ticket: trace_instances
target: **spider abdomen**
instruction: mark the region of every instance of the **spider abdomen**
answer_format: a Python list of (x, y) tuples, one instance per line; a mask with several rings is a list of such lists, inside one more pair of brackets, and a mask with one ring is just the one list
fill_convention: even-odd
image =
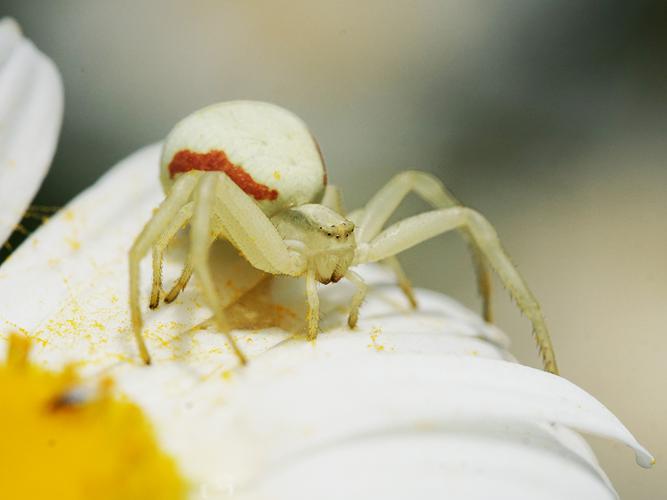
[(161, 180), (166, 192), (176, 176), (193, 170), (225, 172), (241, 189), (258, 202), (263, 211), (269, 216), (286, 208), (316, 201), (321, 196), (326, 180), (325, 166), (316, 142), (305, 124), (291, 112), (271, 104), (252, 101), (233, 101), (213, 105), (191, 114), (176, 125), (164, 143), (161, 161)]

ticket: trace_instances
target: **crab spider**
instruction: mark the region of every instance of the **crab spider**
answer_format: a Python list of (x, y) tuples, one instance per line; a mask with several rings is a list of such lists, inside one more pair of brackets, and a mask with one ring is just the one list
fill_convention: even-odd
[[(219, 329), (224, 333), (240, 361), (245, 364), (245, 358), (230, 333), (208, 264), (209, 246), (215, 238), (224, 238), (234, 245), (255, 268), (270, 274), (305, 277), (307, 304), (307, 338), (317, 337), (319, 318), (318, 282), (326, 284), (346, 278), (356, 286), (347, 323), (354, 328), (366, 290), (363, 279), (350, 268), (361, 263), (384, 261), (394, 269), (400, 286), (412, 304), (416, 305), (410, 284), (396, 259), (396, 254), (447, 231), (459, 229), (470, 245), (484, 303), (484, 319), (491, 321), (489, 265), (496, 272), (518, 306), (531, 322), (545, 370), (557, 374), (557, 367), (548, 331), (538, 303), (503, 249), (494, 229), (482, 215), (460, 204), (435, 177), (419, 171), (407, 171), (396, 176), (370, 199), (364, 207), (345, 216), (338, 189), (327, 184), (327, 175), (319, 146), (302, 121), (290, 112), (271, 104), (247, 101), (235, 101), (211, 105), (187, 117), (176, 125), (164, 143), (161, 160), (161, 179), (166, 197), (135, 241), (130, 251), (130, 305), (132, 325), (142, 359), (150, 364), (150, 357), (142, 335), (142, 319), (139, 301), (139, 262), (150, 249), (153, 255), (153, 281), (150, 302), (151, 308), (157, 307), (162, 296), (161, 269), (163, 252), (181, 227), (190, 224), (190, 252), (181, 275), (163, 300), (173, 301), (194, 272)], [(410, 217), (383, 230), (385, 224), (405, 197), (413, 191), (433, 207), (431, 211)]]

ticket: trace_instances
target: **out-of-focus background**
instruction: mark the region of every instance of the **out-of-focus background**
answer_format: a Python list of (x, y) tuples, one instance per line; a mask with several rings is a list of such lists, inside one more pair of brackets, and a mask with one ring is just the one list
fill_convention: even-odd
[[(56, 62), (65, 77), (66, 99), (64, 129), (55, 162), (36, 203), (61, 206), (133, 150), (163, 137), (177, 120), (199, 107), (218, 101), (242, 98), (272, 101), (293, 110), (308, 122), (322, 146), (332, 180), (344, 188), (348, 207), (360, 205), (396, 172), (412, 167), (436, 173), (465, 203), (482, 211), (494, 223), (511, 255), (541, 301), (551, 327), (562, 373), (605, 403), (658, 458), (657, 468), (647, 472), (634, 465), (630, 450), (599, 440), (591, 440), (603, 465), (624, 499), (661, 499), (667, 491), (667, 273), (667, 2), (659, 1), (554, 2), (545, 0), (365, 2), (345, 1), (318, 2), (164, 1), (116, 2), (3, 0), (0, 15), (15, 16), (31, 39)], [(408, 251), (402, 259), (416, 284), (444, 291), (476, 309), (479, 305), (466, 248), (453, 234)], [(513, 338), (515, 352), (522, 362), (538, 366), (528, 323), (498, 288), (497, 321)], [(418, 200), (408, 200), (403, 215), (426, 208)]]

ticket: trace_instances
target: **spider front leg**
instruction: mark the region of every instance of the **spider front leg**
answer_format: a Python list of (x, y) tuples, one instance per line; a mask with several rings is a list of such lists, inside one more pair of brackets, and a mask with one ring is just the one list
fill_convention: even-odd
[(272, 223), (253, 200), (244, 192), (225, 173), (207, 172), (202, 177), (195, 191), (195, 206), (191, 224), (191, 247), (189, 261), (202, 288), (207, 304), (212, 309), (217, 326), (224, 332), (241, 363), (246, 363), (245, 357), (236, 344), (230, 332), (211, 274), (208, 261), (210, 244), (215, 237), (223, 236), (233, 244), (256, 269), (273, 274), (301, 275), (305, 270), (305, 261), (300, 254), (289, 249)]
[[(153, 246), (152, 266), (153, 270), (153, 276), (151, 296), (149, 306), (152, 310), (158, 307), (162, 290), (162, 264), (164, 252), (166, 248), (179, 230), (189, 221), (192, 216), (194, 203), (191, 202), (182, 207), (160, 236), (157, 241)], [(185, 269), (189, 268), (188, 262)]]
[(176, 282), (172, 287), (165, 297), (164, 300), (165, 303), (169, 303), (173, 302), (184, 289), (189, 281), (193, 272), (193, 268), (189, 258), (188, 258), (185, 263), (184, 267), (179, 277)]
[(143, 323), (139, 299), (140, 283), (139, 265), (141, 260), (151, 247), (159, 238), (175, 216), (187, 202), (199, 179), (200, 173), (192, 172), (178, 178), (167, 196), (155, 213), (145, 226), (131, 247), (129, 255), (129, 274), (130, 278), (129, 301), (132, 328), (142, 360), (147, 364), (150, 364), (150, 356), (144, 341), (142, 334)]
[(319, 331), (319, 297), (317, 289), (317, 282), (314, 268), (309, 268), (306, 274), (306, 287), (307, 309), (307, 332), (306, 337), (308, 341), (312, 341), (316, 339)]
[(355, 328), (357, 323), (359, 310), (365, 298), (368, 287), (361, 277), (356, 273), (350, 270), (344, 276), (355, 285), (357, 289), (353, 297), (348, 318), (348, 325), (351, 329)]
[(501, 246), (496, 232), (488, 221), (481, 215), (475, 211), (465, 207), (454, 207), (429, 212), (405, 219), (389, 227), (365, 246), (360, 246), (355, 259), (355, 264), (378, 261), (397, 254), (426, 240), (448, 231), (456, 229), (465, 229), (491, 266), (496, 272), (518, 306), (531, 322), (537, 345), (545, 370), (558, 375), (558, 370), (551, 340), (539, 304)]
[[(402, 201), (409, 193), (413, 192), (434, 208), (439, 209), (461, 206), (460, 202), (451, 194), (440, 180), (428, 173), (417, 171), (406, 171), (395, 176), (371, 198), (364, 208), (350, 214), (350, 218), (359, 228), (356, 235), (357, 243), (365, 243), (370, 241), (379, 234), (386, 222), (396, 210)], [(461, 229), (470, 249), (477, 278), (479, 292), (483, 302), (483, 317), (488, 322), (492, 322), (491, 293), (491, 286), (490, 273), (482, 256), (483, 251), (469, 232), (466, 226)], [(397, 259), (393, 259), (386, 262), (395, 271), (399, 284), (413, 306), (417, 304), (411, 286)]]
[(212, 310), (217, 327), (223, 332), (241, 364), (246, 364), (246, 359), (231, 333), (231, 329), (225, 317), (209, 267), (209, 250), (212, 242), (217, 233), (213, 227), (213, 211), (215, 207), (215, 187), (218, 180), (215, 175), (203, 175), (195, 192), (195, 207), (191, 225), (191, 233), (190, 259), (194, 272), (197, 277), (207, 303)]

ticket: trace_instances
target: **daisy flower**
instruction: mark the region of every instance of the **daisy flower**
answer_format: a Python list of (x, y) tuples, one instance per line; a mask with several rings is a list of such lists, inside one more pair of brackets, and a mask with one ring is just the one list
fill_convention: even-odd
[[(16, 250), (0, 268), (0, 352), (10, 352), (0, 376), (0, 497), (27, 498), (45, 491), (58, 498), (150, 498), (234, 499), (447, 498), (617, 499), (617, 493), (579, 432), (616, 440), (632, 448), (640, 465), (649, 468), (654, 460), (607, 407), (564, 378), (518, 364), (508, 350), (508, 336), (445, 295), (417, 289), (418, 310), (411, 309), (388, 270), (372, 264), (359, 270), (371, 287), (356, 330), (346, 328), (346, 307), (354, 291), (344, 283), (321, 287), (322, 333), (314, 344), (297, 335), (305, 313), (304, 290), (298, 280), (267, 276), (252, 268), (228, 243), (216, 242), (210, 262), (236, 339), (251, 361), (242, 368), (222, 334), (216, 331), (194, 281), (174, 303), (146, 313), (145, 333), (154, 364), (145, 367), (138, 358), (130, 326), (128, 306), (128, 249), (163, 196), (158, 177), (159, 143), (130, 155), (55, 215)], [(3, 132), (1, 158), (25, 158), (26, 173), (14, 177), (6, 161), (0, 160), (1, 189), (13, 194), (0, 200), (12, 226), (25, 208), (48, 166), (60, 119), (60, 85), (52, 64), (21, 37), (12, 21), (4, 21), (0, 30), (0, 88), (6, 88), (6, 69), (22, 46), (31, 46), (36, 64), (51, 68), (51, 72), (31, 72), (0, 95), (0, 109), (15, 108), (10, 122), (2, 115), (4, 129), (18, 127), (14, 133)], [(177, 277), (183, 264), (187, 239), (185, 232), (171, 246), (164, 271), (166, 280)], [(150, 283), (150, 261), (142, 264), (143, 283)], [(240, 283), (252, 285), (252, 291), (240, 298), (237, 292)], [(25, 88), (45, 90), (38, 104)], [(142, 303), (148, 305), (148, 290), (143, 290)], [(23, 339), (30, 339), (30, 360)], [(36, 133), (38, 126), (52, 135)]]

